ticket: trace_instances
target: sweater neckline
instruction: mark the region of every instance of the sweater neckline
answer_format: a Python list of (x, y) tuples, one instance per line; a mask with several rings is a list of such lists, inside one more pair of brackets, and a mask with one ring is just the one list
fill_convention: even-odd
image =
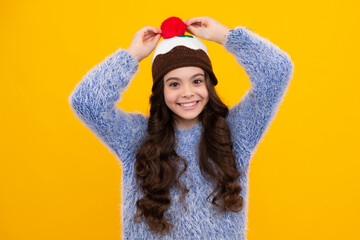
[(193, 127), (183, 129), (178, 127), (175, 123), (174, 125), (174, 128), (176, 132), (181, 134), (185, 134), (193, 132), (196, 132), (202, 129), (202, 124), (200, 121), (198, 122), (192, 126)]

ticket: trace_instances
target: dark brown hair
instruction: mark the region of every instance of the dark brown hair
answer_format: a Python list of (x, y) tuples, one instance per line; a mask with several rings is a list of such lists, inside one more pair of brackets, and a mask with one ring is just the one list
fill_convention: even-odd
[[(136, 176), (136, 182), (140, 186), (144, 193), (144, 197), (136, 201), (137, 212), (134, 217), (135, 223), (140, 223), (143, 217), (151, 230), (157, 233), (164, 234), (172, 228), (171, 219), (165, 219), (164, 215), (165, 211), (169, 208), (171, 200), (170, 193), (170, 188), (174, 186), (182, 190), (180, 201), (187, 208), (186, 204), (184, 200), (189, 191), (184, 184), (179, 181), (180, 177), (187, 170), (187, 161), (175, 153), (175, 134), (174, 130), (172, 112), (166, 105), (164, 99), (164, 82), (163, 79), (154, 83), (152, 95), (150, 97), (150, 114), (148, 122), (148, 134), (141, 146), (136, 156), (135, 168)], [(199, 145), (199, 165), (202, 175), (214, 183), (216, 187), (207, 199), (214, 195), (211, 203), (219, 208), (220, 212), (228, 211), (235, 212), (240, 212), (243, 207), (243, 198), (239, 195), (242, 189), (236, 181), (241, 175), (237, 169), (235, 157), (233, 153), (233, 146), (229, 128), (225, 119), (229, 111), (226, 105), (222, 102), (218, 96), (208, 73), (205, 71), (205, 81), (209, 96), (209, 101), (199, 116), (201, 122), (204, 129), (202, 133)], [(177, 176), (177, 171), (180, 161), (184, 162), (184, 167)]]

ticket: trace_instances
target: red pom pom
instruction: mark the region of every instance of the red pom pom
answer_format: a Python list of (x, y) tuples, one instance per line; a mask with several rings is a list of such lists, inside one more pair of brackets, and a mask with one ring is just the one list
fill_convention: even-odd
[(163, 22), (161, 25), (162, 34), (161, 34), (164, 39), (172, 38), (172, 37), (184, 35), (187, 28), (186, 24), (179, 18), (177, 17), (171, 17), (167, 19), (163, 21)]

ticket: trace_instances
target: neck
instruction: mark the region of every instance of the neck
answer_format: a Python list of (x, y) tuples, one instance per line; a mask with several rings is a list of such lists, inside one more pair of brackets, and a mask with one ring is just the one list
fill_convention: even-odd
[(198, 123), (199, 122), (199, 118), (198, 117), (194, 119), (181, 119), (174, 117), (175, 124), (176, 124), (179, 129), (188, 129), (192, 127)]

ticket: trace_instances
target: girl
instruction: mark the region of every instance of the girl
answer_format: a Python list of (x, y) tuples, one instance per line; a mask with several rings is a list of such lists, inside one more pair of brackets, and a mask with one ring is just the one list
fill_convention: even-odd
[[(148, 26), (137, 31), (128, 49), (119, 49), (88, 72), (76, 87), (69, 99), (71, 105), (78, 118), (96, 134), (119, 158), (122, 164), (123, 176), (122, 192), (123, 206), (123, 239), (246, 239), (248, 195), (248, 177), (250, 160), (258, 144), (274, 118), (292, 77), (293, 71), (293, 64), (289, 56), (275, 45), (246, 28), (241, 26), (231, 29), (209, 17), (200, 17), (189, 19), (183, 22), (179, 18), (173, 17), (164, 21), (160, 29)], [(199, 38), (217, 42), (236, 57), (238, 63), (243, 66), (251, 82), (252, 86), (238, 104), (229, 109), (222, 102), (217, 95), (214, 87), (217, 83), (206, 48)], [(150, 100), (150, 116), (137, 113), (127, 113), (116, 107), (121, 95), (135, 75), (140, 61), (148, 56), (155, 49), (152, 62), (153, 85)], [(184, 35), (185, 31), (193, 35)], [(163, 40), (157, 44), (162, 35)]]

